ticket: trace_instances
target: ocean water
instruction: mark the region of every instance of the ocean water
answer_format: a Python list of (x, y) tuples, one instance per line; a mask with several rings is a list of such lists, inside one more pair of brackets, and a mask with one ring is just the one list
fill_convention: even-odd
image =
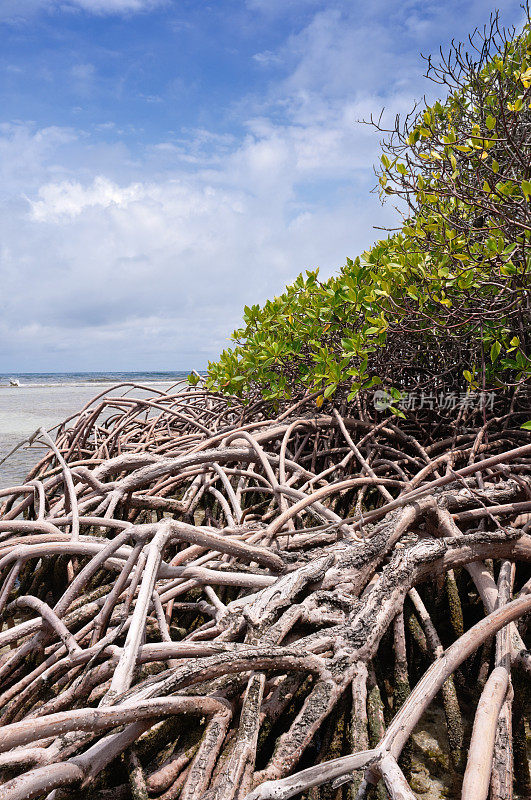
[[(119, 383), (129, 382), (148, 387), (152, 386), (166, 391), (173, 385), (187, 376), (188, 372), (176, 371), (174, 372), (38, 373), (0, 374), (0, 462), (10, 450), (40, 427), (49, 429), (81, 409), (88, 401), (106, 388)], [(20, 448), (0, 466), (0, 488), (21, 483), (28, 472), (44, 452), (43, 448)], [(16, 378), (21, 383), (17, 388), (9, 385), (9, 378)], [(130, 389), (129, 393), (140, 397), (143, 389)], [(128, 391), (128, 387), (122, 387), (114, 393), (121, 394)]]

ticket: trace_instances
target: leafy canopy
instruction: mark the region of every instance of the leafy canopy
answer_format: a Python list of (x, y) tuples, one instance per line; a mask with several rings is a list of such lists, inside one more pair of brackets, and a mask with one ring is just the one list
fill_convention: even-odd
[(315, 270), (300, 275), (278, 298), (244, 309), (244, 326), (233, 334), (235, 346), (224, 351), (217, 362), (209, 363), (207, 388), (250, 398), (261, 397), (271, 401), (295, 396), (304, 390), (321, 391), (317, 405), (338, 392), (353, 401), (357, 393), (383, 383), (397, 398), (401, 390), (424, 386), (441, 389), (514, 387), (531, 375), (530, 339), (531, 201), (531, 28), (529, 20), (520, 34), (500, 30), (496, 15), (482, 35), (471, 38), (472, 56), (459, 44), (435, 66), (428, 60), (428, 77), (450, 89), (446, 101), (418, 106), (390, 131), (374, 125), (386, 135), (378, 176), (382, 199), (392, 195), (406, 205), (402, 230), (380, 241), (354, 260), (349, 259), (338, 275), (321, 283)]

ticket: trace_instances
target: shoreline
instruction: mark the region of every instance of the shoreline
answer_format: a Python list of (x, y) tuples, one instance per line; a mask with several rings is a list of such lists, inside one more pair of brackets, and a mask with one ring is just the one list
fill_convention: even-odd
[[(144, 393), (149, 394), (149, 387), (164, 388), (183, 380), (188, 373), (183, 371), (166, 374), (166, 379), (153, 378), (163, 373), (18, 373), (17, 377), (22, 381), (18, 388), (0, 383), (0, 460), (15, 446), (41, 426), (48, 430), (76, 412), (95, 395), (107, 388), (111, 390), (117, 385), (116, 376), (142, 384)], [(7, 461), (0, 465), (0, 489), (22, 481), (35, 462), (35, 451), (20, 449)], [(96, 376), (90, 380), (82, 380), (83, 376)], [(6, 372), (0, 378), (5, 378)]]

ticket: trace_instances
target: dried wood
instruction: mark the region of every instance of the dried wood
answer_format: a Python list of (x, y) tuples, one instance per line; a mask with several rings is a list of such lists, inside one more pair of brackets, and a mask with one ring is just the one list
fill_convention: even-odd
[[(117, 796), (226, 800), (330, 796), (319, 793), (348, 781), (350, 798), (379, 782), (392, 798), (415, 797), (398, 760), (414, 728), (440, 690), (457, 767), (463, 740), (459, 694), (469, 704), (468, 688), (454, 678), (457, 669), (491, 637), (496, 637), (496, 661), (477, 708), (462, 797), (511, 798), (515, 745), (512, 738), (512, 672), (529, 681), (526, 633), (515, 624), (531, 610), (529, 587), (531, 544), (527, 521), (531, 492), (531, 449), (519, 410), (490, 423), (488, 438), (471, 410), (461, 429), (441, 423), (433, 441), (421, 420), (357, 419), (336, 408), (329, 414), (317, 412), (311, 397), (269, 418), (264, 403), (249, 409), (236, 400), (184, 387), (147, 396), (101, 394), (51, 434), (39, 430), (32, 439), (51, 448), (23, 483), (0, 491), (0, 798), (65, 797), (110, 790)], [(418, 670), (405, 601), (413, 604), (426, 670), (413, 687)], [(453, 630), (435, 597), (445, 580), (452, 609)], [(392, 652), (387, 682), (373, 677), (373, 666)], [(467, 596), (457, 591), (460, 568), (467, 569), (473, 584)], [(467, 665), (469, 683), (481, 681), (480, 668), (472, 659)], [(349, 719), (347, 730), (330, 735), (332, 723)], [(487, 558), (501, 574), (497, 584), (484, 562)], [(299, 768), (306, 754), (314, 753), (314, 766)], [(524, 704), (516, 697), (518, 731)], [(524, 589), (511, 601), (512, 585)], [(485, 615), (470, 628), (482, 607)]]

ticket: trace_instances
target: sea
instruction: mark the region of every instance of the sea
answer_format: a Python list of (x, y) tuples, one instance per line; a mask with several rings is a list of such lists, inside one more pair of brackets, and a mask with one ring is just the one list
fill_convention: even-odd
[[(88, 401), (106, 388), (119, 383), (131, 382), (143, 386), (145, 390), (131, 389), (129, 393), (138, 397), (152, 386), (160, 389), (167, 390), (188, 375), (188, 371), (169, 371), (165, 372), (91, 372), (69, 373), (0, 373), (0, 461), (21, 442), (41, 427), (49, 430), (82, 408)], [(0, 488), (19, 485), (32, 467), (44, 453), (44, 447), (20, 447), (0, 465)], [(19, 386), (10, 386), (10, 379), (19, 381)], [(115, 393), (120, 394), (128, 390), (123, 386)]]

